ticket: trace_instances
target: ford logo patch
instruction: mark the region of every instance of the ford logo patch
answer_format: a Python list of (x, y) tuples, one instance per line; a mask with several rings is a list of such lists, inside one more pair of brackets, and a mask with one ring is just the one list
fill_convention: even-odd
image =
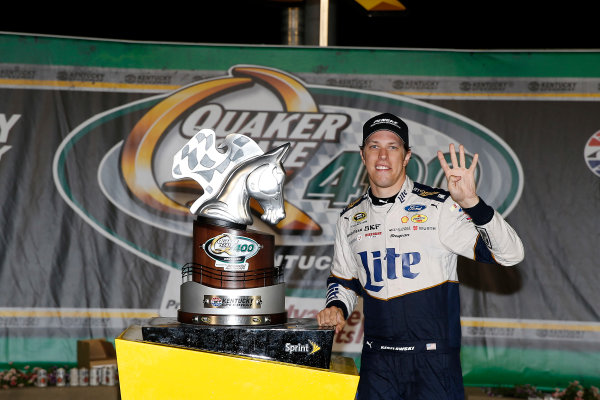
[(406, 206), (404, 209), (408, 212), (415, 212), (420, 211), (426, 208), (426, 206), (421, 204), (413, 204)]

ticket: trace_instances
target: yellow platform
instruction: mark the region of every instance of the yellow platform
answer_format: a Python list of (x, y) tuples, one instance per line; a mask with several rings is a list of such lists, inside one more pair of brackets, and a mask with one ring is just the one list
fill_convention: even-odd
[(328, 370), (203, 351), (142, 341), (141, 327), (132, 325), (115, 340), (121, 396), (122, 400), (187, 399), (214, 400), (233, 399), (237, 400), (252, 399), (291, 399), (328, 399), (354, 399), (359, 378), (353, 359), (347, 357), (333, 356)]

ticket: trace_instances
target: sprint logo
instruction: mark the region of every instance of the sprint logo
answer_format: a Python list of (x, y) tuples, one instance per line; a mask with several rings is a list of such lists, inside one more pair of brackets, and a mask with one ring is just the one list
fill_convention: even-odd
[(290, 354), (295, 353), (307, 353), (309, 356), (319, 351), (321, 347), (313, 341), (309, 340), (307, 344), (300, 343), (296, 344), (286, 343), (285, 346), (285, 351)]

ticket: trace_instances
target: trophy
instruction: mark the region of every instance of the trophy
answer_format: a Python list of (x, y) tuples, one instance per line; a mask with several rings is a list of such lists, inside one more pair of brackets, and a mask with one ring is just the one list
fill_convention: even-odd
[(203, 187), (203, 193), (190, 207), (190, 211), (197, 216), (193, 223), (193, 261), (182, 267), (182, 283), (180, 287), (180, 306), (176, 321), (158, 317), (142, 328), (143, 340), (155, 342), (323, 368), (329, 368), (334, 331), (332, 327), (319, 327), (314, 319), (288, 319), (285, 307), (285, 286), (282, 269), (274, 265), (274, 236), (247, 228), (253, 221), (250, 211), (250, 198), (255, 199), (263, 210), (261, 220), (274, 225), (285, 217), (283, 187), (286, 175), (282, 163), (289, 148), (289, 142), (265, 153), (252, 139), (240, 134), (229, 134), (221, 145), (217, 147), (215, 132), (209, 129), (202, 129), (174, 155), (172, 174), (176, 179), (191, 178)]
[(275, 224), (285, 217), (282, 189), (285, 177), (282, 161), (288, 151), (289, 142), (265, 154), (254, 141), (244, 135), (229, 134), (219, 148), (215, 147), (215, 133), (209, 129), (202, 129), (175, 155), (172, 174), (176, 178), (192, 178), (203, 187), (204, 193), (190, 207), (191, 212), (197, 215), (193, 228), (193, 262), (185, 266), (182, 272), (183, 278), (178, 321), (191, 324), (237, 325), (256, 325), (285, 323), (287, 319), (285, 308), (285, 288), (282, 271), (274, 266), (274, 240), (272, 235), (245, 229), (252, 221), (249, 204), (250, 198), (256, 199), (264, 211), (261, 218), (268, 223)]

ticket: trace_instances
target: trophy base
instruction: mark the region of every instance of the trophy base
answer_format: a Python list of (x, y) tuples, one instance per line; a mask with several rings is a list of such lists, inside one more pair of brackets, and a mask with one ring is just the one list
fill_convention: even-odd
[(260, 288), (240, 289), (217, 289), (193, 281), (189, 281), (182, 284), (180, 288), (181, 307), (178, 311), (177, 321), (188, 324), (203, 325), (266, 325), (281, 324), (287, 322), (287, 313), (285, 309), (285, 283)]
[(141, 326), (143, 341), (178, 346), (201, 350), (256, 358), (324, 369), (328, 369), (330, 362), (335, 329), (331, 327), (319, 327), (315, 319), (300, 318), (296, 319), (289, 319), (287, 323), (267, 326), (229, 326), (207, 325), (193, 325), (182, 323), (172, 318), (159, 317), (150, 320), (149, 324)]

